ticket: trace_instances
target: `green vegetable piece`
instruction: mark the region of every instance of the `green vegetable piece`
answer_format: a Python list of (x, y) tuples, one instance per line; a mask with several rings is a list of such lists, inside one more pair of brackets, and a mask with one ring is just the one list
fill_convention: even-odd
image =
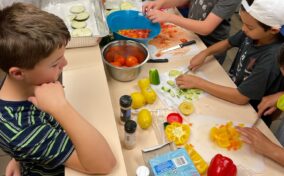
[(182, 74), (182, 72), (178, 70), (172, 70), (169, 72), (169, 76), (172, 77), (176, 77)]
[(168, 80), (167, 83), (169, 85), (172, 87), (175, 87), (175, 82), (171, 80)]
[(75, 20), (80, 21), (84, 21), (88, 19), (90, 15), (88, 12), (83, 12), (78, 14), (77, 14), (75, 18)]
[(160, 79), (159, 74), (157, 69), (153, 68), (152, 67), (149, 71), (149, 79), (151, 84), (155, 85), (159, 85), (160, 83)]
[(170, 88), (163, 86), (162, 85), (161, 89), (166, 92), (169, 92), (170, 90)]
[(88, 24), (84, 21), (81, 22), (73, 20), (71, 23), (71, 27), (74, 29), (78, 29), (85, 28), (87, 25)]
[(171, 88), (169, 92), (172, 97), (175, 97), (175, 93)]
[(70, 12), (74, 14), (78, 14), (84, 12), (85, 11), (85, 7), (82, 5), (75, 5), (70, 8)]

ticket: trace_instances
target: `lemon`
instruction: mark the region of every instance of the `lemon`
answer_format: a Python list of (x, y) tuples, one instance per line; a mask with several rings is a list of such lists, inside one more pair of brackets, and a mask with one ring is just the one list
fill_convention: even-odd
[(192, 103), (185, 101), (181, 103), (178, 108), (179, 108), (180, 112), (184, 115), (186, 115), (186, 116), (191, 114), (194, 110), (194, 107)]
[(143, 109), (139, 111), (137, 121), (139, 125), (142, 129), (146, 129), (150, 127), (152, 123), (152, 117), (150, 111), (146, 109)]
[(146, 101), (145, 98), (142, 93), (138, 92), (135, 92), (131, 94), (132, 102), (132, 108), (135, 109), (141, 108), (141, 107), (145, 105)]

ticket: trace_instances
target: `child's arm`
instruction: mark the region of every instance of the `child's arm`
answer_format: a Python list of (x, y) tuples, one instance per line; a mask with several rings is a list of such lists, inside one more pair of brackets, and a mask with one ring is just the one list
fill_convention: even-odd
[(101, 174), (109, 173), (115, 165), (116, 161), (114, 156), (108, 144), (102, 135), (77, 112), (68, 102), (65, 98), (64, 93), (62, 86), (59, 82), (54, 83), (44, 84), (35, 88), (35, 96), (28, 99), (36, 106), (42, 110), (52, 115), (60, 124), (69, 136), (71, 140), (75, 147), (75, 150), (66, 162), (65, 165), (72, 168), (77, 169), (83, 172), (90, 173), (103, 173)]
[(226, 51), (232, 47), (229, 42), (227, 38), (226, 40), (221, 41), (217, 43), (202, 51), (191, 59), (189, 66), (189, 69), (194, 71), (200, 67), (204, 62), (206, 58), (207, 57), (211, 55), (212, 55)]
[(168, 8), (180, 6), (185, 4), (189, 1), (187, 0), (178, 0), (174, 1), (170, 0), (154, 0), (156, 1), (151, 1), (145, 2), (143, 6), (142, 7), (142, 12), (145, 14), (151, 11), (152, 10), (158, 10), (162, 8)]
[(263, 113), (264, 116), (272, 114), (277, 108), (276, 105), (278, 100), (280, 96), (284, 94), (284, 92), (277, 92), (279, 93), (275, 93), (275, 94), (263, 97), (260, 103), (257, 108), (258, 108), (258, 114), (260, 117)]
[(257, 152), (277, 162), (283, 166), (284, 166), (284, 149), (281, 147), (275, 144), (271, 141), (261, 132), (256, 128), (255, 127), (251, 128), (246, 127), (242, 128), (243, 127), (237, 127), (239, 132), (241, 133), (243, 141), (248, 144)]
[(249, 100), (249, 98), (240, 93), (237, 88), (233, 88), (220, 85), (213, 83), (196, 76), (192, 75), (182, 75), (176, 78), (176, 84), (177, 84), (179, 88), (197, 88), (201, 89), (210, 94), (221, 99), (228, 101), (235, 104), (241, 104), (239, 105), (247, 104)]
[(20, 166), (18, 162), (13, 158), (11, 159), (13, 160), (10, 160), (5, 170), (5, 176), (21, 176)]

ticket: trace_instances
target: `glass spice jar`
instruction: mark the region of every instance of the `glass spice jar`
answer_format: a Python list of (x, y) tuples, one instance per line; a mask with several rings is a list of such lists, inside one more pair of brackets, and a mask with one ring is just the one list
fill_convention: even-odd
[(125, 148), (128, 149), (133, 149), (136, 144), (136, 133), (137, 123), (135, 121), (131, 120), (127, 120), (125, 123), (124, 128), (125, 132), (124, 139)]
[(122, 95), (124, 96), (121, 96), (119, 101), (120, 105), (120, 123), (123, 124), (128, 120), (132, 119), (131, 118), (131, 108), (132, 100), (131, 96), (127, 95)]

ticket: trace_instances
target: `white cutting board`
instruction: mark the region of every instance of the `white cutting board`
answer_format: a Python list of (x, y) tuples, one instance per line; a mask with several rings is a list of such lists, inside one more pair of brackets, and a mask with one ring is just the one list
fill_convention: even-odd
[[(234, 151), (229, 151), (226, 149), (220, 148), (209, 139), (209, 135), (210, 129), (214, 126), (221, 124), (227, 124), (228, 120), (223, 119), (212, 116), (206, 116), (198, 114), (193, 114), (185, 121), (192, 123), (190, 137), (189, 141), (207, 162), (210, 163), (210, 160), (218, 153), (227, 156), (232, 159), (239, 169), (245, 170), (246, 174), (245, 175), (249, 175), (260, 174), (264, 171), (265, 167), (263, 160), (263, 156), (256, 153), (252, 150), (250, 148), (247, 144), (243, 144), (240, 150)], [(237, 122), (232, 122), (236, 125), (240, 123)], [(251, 124), (245, 124), (245, 126), (251, 126)], [(239, 175), (243, 175), (245, 174), (237, 174)]]

